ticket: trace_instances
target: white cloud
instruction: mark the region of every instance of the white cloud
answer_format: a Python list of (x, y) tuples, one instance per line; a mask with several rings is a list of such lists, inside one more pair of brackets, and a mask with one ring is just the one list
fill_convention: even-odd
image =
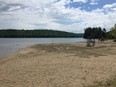
[[(30, 3), (29, 0), (3, 0), (4, 4), (5, 3), (0, 9), (4, 7), (5, 4), (17, 4), (20, 6), (14, 5), (16, 6), (11, 6), (9, 10), (7, 11), (0, 11), (0, 28), (14, 28), (23, 29), (21, 28), (30, 29), (39, 29), (37, 28), (46, 29), (54, 29), (67, 31), (74, 32), (83, 32), (84, 28), (89, 27), (104, 27), (108, 29), (116, 23), (116, 10), (115, 4), (110, 5), (106, 5), (102, 8), (104, 9), (98, 9), (91, 12), (89, 12), (83, 11), (78, 8), (65, 8), (66, 3), (70, 3), (72, 1), (68, 0), (61, 0), (57, 2), (54, 1), (56, 0), (30, 0)], [(104, 14), (104, 12), (107, 8), (111, 8), (114, 10), (110, 12), (107, 12), (107, 14)], [(74, 0), (74, 2), (78, 2), (80, 1), (85, 3), (88, 0)], [(94, 3), (97, 3), (98, 0), (90, 0)]]
[(107, 4), (104, 6), (103, 7), (104, 9), (115, 8), (116, 8), (116, 3), (112, 3), (114, 4)]
[(21, 6), (17, 6), (9, 8), (9, 11), (16, 10), (21, 8)]
[(89, 0), (73, 0), (73, 2), (81, 2), (85, 3)]
[(98, 4), (98, 0), (91, 0), (91, 3), (89, 4), (94, 5)]

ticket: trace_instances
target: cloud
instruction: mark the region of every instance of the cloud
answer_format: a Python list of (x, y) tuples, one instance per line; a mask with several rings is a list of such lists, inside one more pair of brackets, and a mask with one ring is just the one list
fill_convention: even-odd
[(85, 3), (89, 2), (91, 6), (92, 5), (97, 5), (99, 0), (73, 0), (73, 2), (80, 2)]
[(21, 4), (5, 4), (0, 7), (0, 12), (5, 12), (18, 10), (26, 8), (26, 6), (24, 6)]
[(112, 3), (114, 4), (107, 4), (102, 7), (105, 9), (116, 8), (116, 3)]
[(85, 3), (89, 0), (73, 0), (73, 2), (81, 2)]
[(98, 0), (91, 0), (90, 4), (93, 5), (97, 5), (98, 4)]
[[(29, 29), (50, 29), (66, 31), (75, 32), (84, 32), (84, 28), (89, 27), (104, 27), (108, 29), (116, 23), (116, 11), (115, 2), (114, 4), (110, 4), (104, 5), (102, 9), (99, 9), (93, 10), (90, 12), (88, 12), (79, 8), (66, 8), (66, 6), (64, 5), (71, 3), (72, 1), (70, 0), (29, 0), (31, 1), (27, 0), (2, 0), (4, 1), (0, 2), (0, 28), (6, 28)], [(87, 0), (73, 0), (74, 3), (75, 2), (81, 2), (85, 3), (89, 1)], [(98, 0), (91, 0), (91, 3), (98, 3)], [(112, 9), (112, 11), (107, 11), (108, 9)]]

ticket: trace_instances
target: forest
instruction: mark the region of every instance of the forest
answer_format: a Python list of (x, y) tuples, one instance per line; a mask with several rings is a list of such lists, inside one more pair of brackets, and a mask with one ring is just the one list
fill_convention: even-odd
[(51, 38), (52, 36), (52, 38), (67, 37), (67, 38), (70, 37), (83, 37), (83, 34), (77, 34), (68, 32), (53, 30), (21, 30), (11, 29), (3, 30), (5, 29), (1, 30), (0, 31), (0, 38)]
[(116, 39), (116, 24), (112, 27), (111, 27), (110, 31), (106, 31), (106, 30), (105, 28), (97, 27), (92, 27), (94, 28), (89, 27), (84, 29), (85, 30), (84, 34), (82, 33), (77, 33), (79, 34), (75, 33), (67, 32), (63, 31), (51, 30), (47, 30), (43, 29), (45, 30), (40, 29), (36, 30), (26, 30), (22, 29), (22, 30), (13, 29), (9, 29), (3, 30), (5, 29), (0, 30), (0, 38), (52, 38), (50, 37), (55, 38), (57, 38), (66, 37), (64, 38), (68, 37), (66, 38), (71, 37), (84, 37), (86, 39), (90, 38), (90, 37), (94, 39), (99, 39), (103, 37), (103, 38), (112, 39)]

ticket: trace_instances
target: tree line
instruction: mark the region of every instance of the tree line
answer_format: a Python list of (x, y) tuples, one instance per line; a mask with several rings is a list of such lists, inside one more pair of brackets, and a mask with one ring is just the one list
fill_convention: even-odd
[(92, 27), (85, 28), (84, 37), (86, 39), (91, 39), (89, 38), (94, 39), (100, 39), (104, 38), (109, 39), (116, 39), (116, 24), (112, 27), (111, 27), (110, 31), (106, 31), (106, 29), (104, 28), (99, 27), (95, 27), (91, 28)]
[(83, 33), (79, 34), (72, 33), (68, 32), (53, 30), (25, 30), (21, 29), (23, 30), (10, 29), (4, 30), (5, 29), (0, 30), (0, 38), (41, 38), (42, 36), (42, 38), (46, 37), (44, 38), (48, 37), (46, 38), (53, 37), (84, 37), (86, 39), (90, 38), (93, 39), (99, 39), (103, 38), (116, 39), (116, 24), (110, 29), (111, 30), (107, 32), (105, 28), (97, 27), (90, 28), (92, 27), (85, 28), (85, 31), (83, 35)]
[(55, 38), (53, 37), (83, 37), (83, 34), (78, 34), (61, 31), (53, 30), (18, 30), (12, 29), (8, 29), (6, 30), (0, 30), (0, 37), (3, 38), (41, 38), (42, 36), (42, 38), (46, 37), (44, 38), (48, 37), (47, 38), (51, 37)]
[(87, 29), (86, 27), (84, 34), (84, 38), (89, 39), (101, 39), (106, 37), (106, 29), (104, 27), (103, 29), (100, 27), (92, 27), (94, 28), (89, 27)]
[(84, 38), (87, 39), (87, 46), (95, 46), (95, 39), (99, 39), (101, 42), (105, 40), (106, 39), (114, 39), (115, 43), (116, 41), (116, 25), (115, 23), (114, 27), (111, 28), (110, 31), (107, 32), (105, 28), (102, 29), (101, 27), (95, 27), (91, 28), (91, 27), (86, 28), (84, 34)]
[(116, 39), (116, 23), (110, 30), (108, 33), (108, 37), (111, 39)]

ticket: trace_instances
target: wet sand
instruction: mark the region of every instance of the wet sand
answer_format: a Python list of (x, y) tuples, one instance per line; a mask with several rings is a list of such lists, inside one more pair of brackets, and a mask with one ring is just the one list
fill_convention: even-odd
[(106, 41), (102, 43), (98, 42), (97, 42), (95, 47), (86, 47), (86, 43), (80, 43), (60, 44), (51, 44), (35, 45), (22, 50), (17, 53), (13, 55), (8, 56), (5, 58), (0, 58), (0, 87), (85, 87), (89, 85), (95, 84), (99, 82), (104, 82), (115, 77), (116, 77), (116, 43), (111, 41)]

